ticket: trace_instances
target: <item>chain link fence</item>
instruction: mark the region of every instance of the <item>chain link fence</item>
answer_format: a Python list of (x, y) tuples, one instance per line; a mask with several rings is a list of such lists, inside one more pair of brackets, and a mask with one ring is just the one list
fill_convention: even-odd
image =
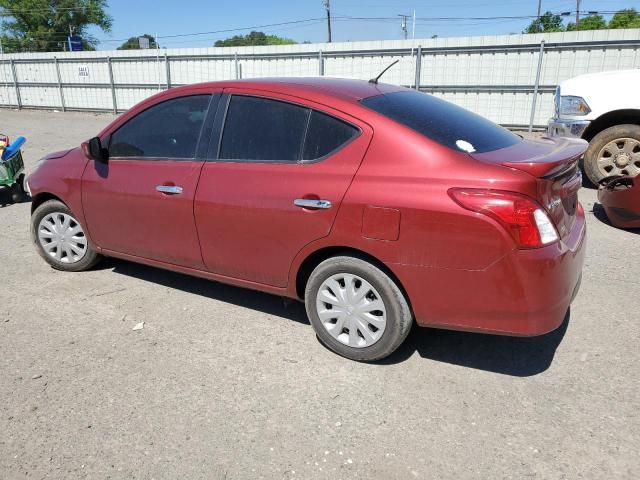
[(628, 29), (525, 35), (321, 44), (305, 44), (263, 47), (113, 51), (0, 55), (0, 107), (121, 112), (154, 93), (179, 85), (208, 81), (266, 77), (329, 76), (362, 79), (373, 78), (394, 60), (400, 61), (384, 75), (382, 81), (419, 89), (446, 99), (510, 127), (543, 127), (552, 114), (554, 89), (559, 82), (580, 74), (611, 70), (640, 68), (640, 29)]

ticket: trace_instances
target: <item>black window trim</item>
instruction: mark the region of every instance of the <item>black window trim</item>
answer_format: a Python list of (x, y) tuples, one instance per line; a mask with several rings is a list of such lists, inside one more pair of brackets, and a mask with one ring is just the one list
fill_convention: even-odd
[(194, 157), (160, 157), (130, 156), (109, 156), (109, 160), (122, 161), (130, 160), (159, 161), (192, 162), (203, 162), (204, 160), (201, 155), (200, 144), (204, 141), (208, 143), (211, 138), (206, 132), (205, 127), (208, 123), (209, 118), (218, 108), (211, 109), (215, 100), (219, 107), (221, 92), (206, 92), (204, 93), (193, 93), (184, 95), (180, 95), (168, 98), (156, 103), (152, 104), (129, 119), (115, 130), (108, 134), (107, 145), (107, 149), (111, 148), (111, 143), (113, 135), (135, 118), (150, 109), (162, 104), (173, 100), (196, 96), (209, 96), (205, 118), (202, 123), (196, 144)]
[[(230, 93), (224, 92), (218, 106), (218, 114), (214, 123), (212, 134), (212, 140), (209, 147), (207, 162), (253, 164), (301, 165), (319, 163), (334, 155), (339, 151), (346, 147), (357, 139), (362, 135), (362, 129), (357, 125), (333, 114), (308, 105), (265, 95), (253, 93)], [(224, 159), (220, 157), (223, 135), (230, 103), (233, 96), (242, 96), (281, 102), (286, 103), (306, 109), (308, 113), (300, 151), (299, 158), (295, 161), (254, 160), (252, 159)], [(356, 134), (346, 142), (319, 158), (310, 160), (303, 160), (304, 151), (304, 147), (306, 143), (311, 117), (313, 110), (343, 122), (352, 127), (356, 130)]]

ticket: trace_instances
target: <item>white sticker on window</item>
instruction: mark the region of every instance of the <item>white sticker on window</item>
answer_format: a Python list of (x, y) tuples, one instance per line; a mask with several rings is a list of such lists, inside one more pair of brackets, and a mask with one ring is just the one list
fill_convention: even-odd
[(459, 149), (468, 153), (472, 153), (476, 151), (475, 150), (474, 146), (470, 143), (464, 140), (458, 140), (456, 141), (456, 145)]

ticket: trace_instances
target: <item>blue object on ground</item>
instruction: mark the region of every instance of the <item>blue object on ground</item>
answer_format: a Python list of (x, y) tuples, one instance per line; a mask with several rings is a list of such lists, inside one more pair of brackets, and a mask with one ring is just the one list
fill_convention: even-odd
[(20, 150), (22, 146), (26, 141), (26, 138), (23, 136), (19, 136), (9, 145), (5, 148), (1, 159), (4, 161), (8, 160)]

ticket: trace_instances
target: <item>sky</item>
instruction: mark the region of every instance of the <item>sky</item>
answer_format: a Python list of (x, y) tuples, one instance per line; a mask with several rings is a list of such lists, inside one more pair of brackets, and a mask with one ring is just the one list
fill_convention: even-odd
[[(114, 21), (110, 34), (92, 28), (91, 33), (101, 41), (100, 49), (114, 49), (129, 37), (147, 34), (160, 37), (159, 46), (168, 48), (211, 47), (216, 40), (247, 33), (253, 29), (290, 38), (296, 41), (323, 42), (327, 39), (326, 11), (322, 0), (301, 0), (295, 1), (273, 0), (108, 0), (108, 10)], [(333, 42), (403, 38), (400, 14), (411, 15), (415, 12), (417, 17), (415, 38), (429, 38), (434, 35), (442, 37), (520, 33), (531, 22), (531, 18), (478, 19), (468, 17), (507, 17), (536, 16), (539, 0), (331, 0)], [(633, 7), (640, 10), (640, 0), (582, 0), (580, 11), (612, 11)], [(542, 10), (557, 13), (569, 11), (575, 12), (576, 0), (542, 0)], [(409, 18), (408, 35), (412, 37), (412, 22)], [(296, 21), (300, 22), (283, 25), (265, 26)], [(174, 36), (201, 32), (202, 35)], [(436, 17), (457, 18), (437, 21)]]

